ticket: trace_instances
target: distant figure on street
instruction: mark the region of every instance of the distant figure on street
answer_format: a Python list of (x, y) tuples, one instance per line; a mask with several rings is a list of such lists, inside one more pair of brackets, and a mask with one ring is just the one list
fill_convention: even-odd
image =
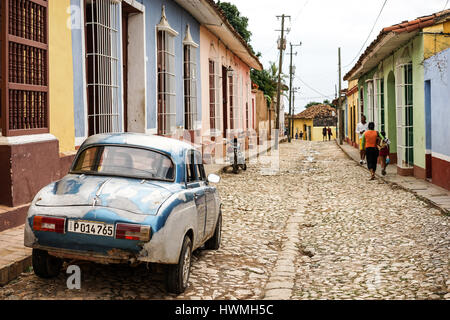
[(323, 137), (323, 141), (326, 141), (327, 132), (327, 128), (325, 126), (322, 131)]
[(365, 158), (365, 151), (362, 145), (362, 141), (364, 132), (368, 130), (368, 125), (366, 122), (366, 117), (363, 115), (361, 115), (361, 122), (357, 124), (356, 131), (356, 132), (359, 136), (359, 140), (360, 156), (360, 163), (362, 166), (365, 162), (364, 160)]
[(307, 132), (303, 133), (305, 134), (305, 140), (308, 140)]
[(297, 141), (298, 137), (298, 131), (295, 135), (295, 138)]
[(300, 131), (300, 140), (303, 140), (303, 131)]
[(379, 148), (379, 155), (381, 162), (382, 171), (382, 175), (385, 176), (386, 174), (386, 169), (388, 165), (390, 162), (389, 153), (390, 155), (390, 149), (389, 144), (390, 146), (390, 140), (386, 137), (386, 133), (382, 130), (381, 135), (386, 138), (384, 138), (381, 142)]
[(328, 140), (331, 141), (331, 136), (333, 136), (332, 131), (330, 127), (329, 126), (327, 130), (328, 134)]
[(375, 125), (372, 121), (368, 125), (368, 131), (364, 132), (362, 140), (362, 146), (366, 152), (367, 164), (369, 170), (371, 174), (371, 180), (375, 180), (375, 174), (377, 166), (377, 162), (379, 154), (379, 150), (378, 147), (381, 141), (385, 139), (381, 134), (374, 130)]

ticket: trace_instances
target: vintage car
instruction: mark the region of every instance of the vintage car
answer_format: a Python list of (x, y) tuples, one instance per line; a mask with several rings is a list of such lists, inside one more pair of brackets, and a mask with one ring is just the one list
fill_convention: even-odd
[(104, 264), (113, 263), (128, 263), (136, 265), (142, 262), (163, 265), (166, 269), (166, 284), (169, 292), (182, 293), (188, 285), (192, 252), (199, 247), (214, 250), (220, 247), (222, 222), (220, 201), (217, 190), (211, 183), (218, 183), (221, 178), (215, 175), (206, 176), (201, 154), (189, 144), (176, 140), (157, 136), (127, 133), (123, 134), (104, 134), (92, 136), (85, 141), (77, 153), (69, 173), (64, 178), (45, 187), (36, 195), (29, 209), (25, 227), (24, 245), (33, 248), (32, 263), (35, 274), (44, 278), (50, 278), (58, 275), (64, 260), (86, 260)]

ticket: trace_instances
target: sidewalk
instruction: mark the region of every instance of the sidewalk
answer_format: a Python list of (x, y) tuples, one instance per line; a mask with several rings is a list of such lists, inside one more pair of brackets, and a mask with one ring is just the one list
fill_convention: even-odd
[[(389, 165), (386, 170), (387, 172), (386, 176), (381, 176), (381, 167), (378, 163), (376, 176), (388, 183), (396, 185), (413, 193), (422, 200), (438, 208), (445, 214), (450, 214), (450, 191), (447, 190), (435, 185), (428, 181), (409, 176), (401, 176), (397, 174), (397, 169), (396, 165)], [(346, 143), (341, 145), (336, 141), (337, 145), (351, 158), (358, 163), (360, 159), (359, 150)]]
[[(31, 254), (32, 250), (23, 246), (24, 239), (24, 224), (15, 228), (0, 232), (0, 287), (15, 279), (31, 267)], [(213, 164), (205, 166), (206, 173), (209, 175), (211, 173), (221, 174), (223, 168), (228, 165), (223, 164)], [(269, 144), (267, 149), (263, 149), (262, 146), (258, 146), (259, 149), (257, 155), (258, 156), (268, 151), (273, 147)], [(283, 137), (279, 139), (279, 143), (283, 143), (286, 139)]]

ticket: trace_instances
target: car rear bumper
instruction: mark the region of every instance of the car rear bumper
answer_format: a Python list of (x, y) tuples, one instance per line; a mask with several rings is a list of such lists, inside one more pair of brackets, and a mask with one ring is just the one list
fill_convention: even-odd
[(115, 264), (134, 263), (138, 262), (137, 256), (130, 252), (118, 249), (112, 249), (103, 254), (96, 252), (90, 252), (73, 250), (56, 248), (52, 247), (43, 246), (36, 244), (32, 246), (33, 248), (47, 251), (49, 255), (51, 255), (62, 259), (75, 260), (91, 261), (96, 263), (105, 264)]

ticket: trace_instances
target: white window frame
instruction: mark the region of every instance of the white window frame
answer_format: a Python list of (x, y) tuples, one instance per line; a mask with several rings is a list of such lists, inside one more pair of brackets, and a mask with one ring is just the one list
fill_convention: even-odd
[[(94, 134), (105, 133), (113, 133), (120, 132), (120, 124), (121, 122), (119, 108), (120, 110), (119, 80), (120, 70), (119, 61), (121, 38), (119, 30), (120, 20), (120, 4), (113, 0), (95, 0), (95, 5), (97, 21), (85, 21), (85, 26), (92, 25), (92, 37), (93, 42), (92, 47), (98, 49), (94, 52), (86, 52), (87, 57), (92, 56), (94, 65), (92, 68), (93, 78), (91, 83), (86, 77), (86, 83), (87, 89), (93, 88), (93, 113), (89, 114), (89, 98), (86, 104), (88, 121), (87, 132), (91, 130), (89, 126), (90, 118), (94, 118), (93, 125), (93, 130)], [(84, 10), (91, 10), (91, 16), (94, 17), (94, 4), (90, 4), (90, 9), (87, 4)], [(94, 39), (94, 27), (97, 35), (96, 39)]]
[[(220, 113), (221, 99), (221, 78), (219, 69), (220, 65), (217, 58), (213, 57), (208, 60), (208, 78), (209, 98), (208, 102), (209, 106), (209, 110), (208, 115), (209, 120), (210, 134), (213, 136), (219, 136), (221, 129), (222, 125), (221, 120), (222, 118)], [(211, 77), (214, 78), (212, 82), (214, 86), (211, 88)], [(214, 100), (215, 101), (211, 102), (211, 95), (214, 95)], [(213, 68), (213, 73), (210, 68), (212, 62)], [(214, 115), (210, 115), (212, 110), (214, 110)], [(214, 126), (211, 125), (212, 121), (214, 121)]]
[(183, 42), (183, 62), (184, 106), (184, 111), (183, 115), (184, 127), (187, 130), (196, 130), (197, 116), (197, 52), (198, 44), (193, 41), (190, 32), (190, 28), (188, 24), (186, 27), (186, 36)]
[[(171, 135), (175, 133), (176, 129), (176, 85), (175, 62), (175, 39), (178, 35), (178, 32), (171, 28), (167, 20), (165, 13), (165, 6), (162, 6), (161, 22), (156, 26), (157, 58), (157, 129), (159, 135)], [(160, 60), (163, 68), (159, 71)]]
[[(413, 168), (414, 162), (414, 141), (413, 131), (414, 127), (413, 120), (413, 80), (412, 61), (405, 62), (401, 60), (396, 66), (396, 100), (397, 132), (398, 166), (405, 168)], [(411, 82), (409, 83), (405, 76), (406, 69), (411, 67)], [(411, 101), (407, 101), (407, 96), (409, 89), (411, 92)], [(412, 137), (409, 137), (410, 133)]]

